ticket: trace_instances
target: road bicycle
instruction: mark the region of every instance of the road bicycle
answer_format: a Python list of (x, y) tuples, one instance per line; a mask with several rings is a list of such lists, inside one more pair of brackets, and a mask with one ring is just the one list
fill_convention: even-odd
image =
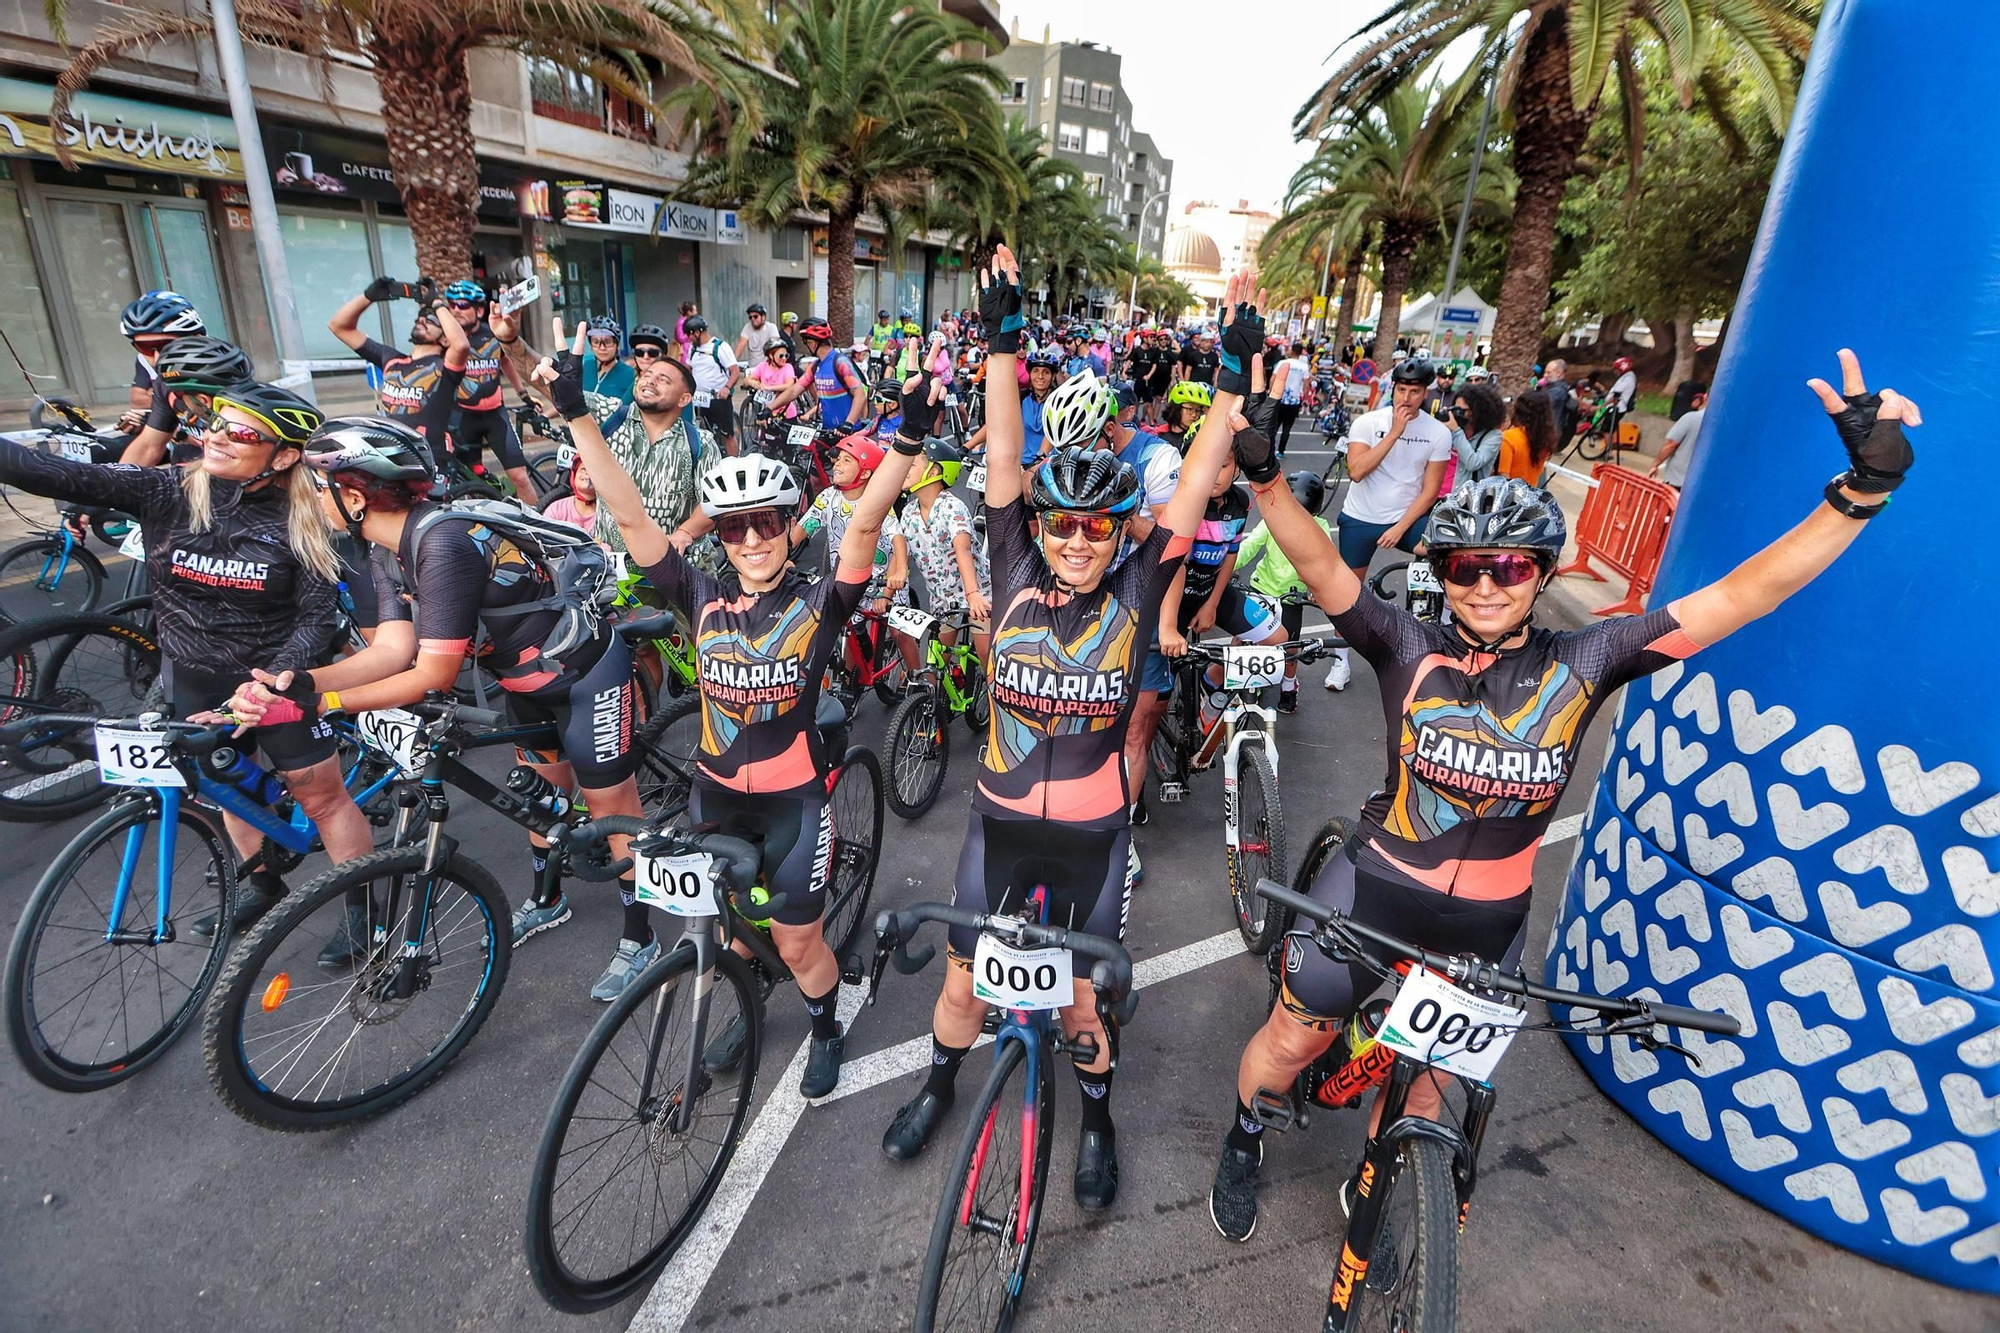
[(938, 797), (950, 759), (950, 725), (953, 720), (961, 717), (975, 736), (982, 735), (990, 717), (990, 695), (983, 661), (972, 643), (970, 611), (961, 609), (939, 618), (914, 607), (891, 607), (886, 616), (891, 629), (918, 642), (923, 663), (889, 717), (884, 743), (889, 769), (888, 805), (902, 818), (915, 819), (927, 811)]
[(851, 712), (863, 691), (872, 687), (884, 704), (893, 707), (903, 696), (911, 674), (890, 625), (888, 612), (866, 604), (855, 612), (842, 631), (840, 647), (827, 667), (825, 688)]
[[(1099, 1054), (1090, 1034), (1067, 1040), (1054, 1020), (1055, 1011), (1074, 1002), (1070, 952), (1093, 959), (1090, 977), (1098, 1016), (1108, 1033), (1130, 1021), (1136, 1008), (1130, 956), (1117, 941), (1013, 916), (989, 915), (941, 903), (921, 903), (878, 916), (869, 1001), (872, 1005), (886, 963), (908, 976), (920, 972), (936, 951), (931, 944), (912, 954), (907, 945), (924, 922), (937, 921), (979, 932), (973, 967), (974, 995), (994, 1006), (984, 1027), (994, 1035), (993, 1068), (975, 1104), (943, 1189), (923, 1265), (914, 1326), (921, 1333), (945, 1329), (1006, 1329), (1012, 1325), (1022, 1297), (1046, 1198), (1054, 1124), (1053, 1067), (1058, 1054), (1088, 1063)], [(1036, 886), (1025, 909), (1039, 918), (1046, 916), (1047, 887)]]
[[(546, 723), (497, 729), (503, 717), (436, 695), (420, 704), (358, 715), (409, 778), (395, 784), (395, 808), (408, 812), (391, 846), (333, 868), (290, 893), (255, 926), (228, 961), (203, 1011), (203, 1051), (211, 1082), (230, 1109), (250, 1122), (282, 1131), (320, 1130), (384, 1113), (437, 1079), (483, 1025), (505, 984), (511, 952), (510, 907), (494, 876), (447, 832), (447, 784), (551, 844), (538, 892), (553, 898), (558, 877), (614, 882), (629, 862), (613, 858), (601, 827), (535, 770), (518, 764), (498, 786), (459, 760), (465, 752), (508, 746), (532, 750), (557, 748), (554, 728)], [(337, 963), (323, 961), (322, 944), (345, 939), (350, 945)]]
[(1425, 557), (1415, 557), (1409, 560), (1390, 563), (1370, 574), (1367, 584), (1376, 596), (1386, 601), (1400, 604), (1418, 619), (1435, 624), (1449, 624), (1448, 609), (1442, 584), (1430, 562)]
[[(632, 833), (635, 888), (640, 899), (682, 920), (684, 934), (608, 1008), (570, 1064), (545, 1122), (531, 1179), (525, 1239), (531, 1273), (547, 1302), (559, 1309), (582, 1313), (615, 1304), (653, 1279), (694, 1229), (731, 1162), (751, 1103), (761, 1059), (765, 1004), (778, 985), (793, 979), (769, 935), (768, 920), (787, 900), (762, 890), (760, 831), (749, 837), (688, 831), (613, 816), (598, 822), (609, 833)], [(828, 777), (834, 863), (821, 930), (850, 983), (861, 979), (848, 958), (860, 930), (878, 861), (882, 814), (879, 778), (873, 755), (857, 746)], [(835, 705), (818, 718), (831, 744), (844, 741), (846, 714)]]
[[(1313, 638), (1257, 645), (1189, 642), (1187, 653), (1173, 663), (1175, 685), (1150, 747), (1161, 805), (1181, 803), (1191, 776), (1221, 763), (1223, 774), (1223, 831), (1229, 886), (1236, 925), (1249, 951), (1265, 955), (1282, 932), (1282, 921), (1255, 896), (1254, 887), (1260, 877), (1286, 874), (1285, 824), (1279, 796), (1276, 711), (1262, 700), (1266, 691), (1282, 684), (1286, 663), (1310, 664), (1334, 646), (1327, 639)], [(1210, 685), (1205, 674), (1211, 664), (1223, 668), (1221, 686)]]
[[(23, 1066), (35, 1080), (60, 1091), (87, 1092), (121, 1083), (162, 1055), (185, 1028), (207, 995), (230, 946), (234, 886), (243, 875), (260, 868), (287, 871), (319, 846), (317, 830), (275, 777), (229, 743), (226, 728), (167, 721), (149, 713), (126, 719), (89, 714), (35, 716), (0, 727), (0, 747), (14, 749), (37, 732), (71, 730), (101, 758), (106, 785), (124, 794), (115, 806), (86, 827), (53, 859), (28, 900), (8, 954), (4, 981), (9, 1039)], [(342, 748), (348, 789), (379, 824), (388, 818), (376, 800), (397, 773), (390, 758), (365, 738), (349, 733)], [(240, 818), (263, 836), (263, 848), (240, 864), (221, 823), (223, 811)], [(186, 919), (198, 912), (215, 917), (206, 939)]]
[[(1418, 1333), (1450, 1333), (1457, 1328), (1458, 1247), (1477, 1180), (1479, 1153), (1495, 1102), (1490, 1076), (1515, 1036), (1522, 1031), (1563, 1031), (1610, 1039), (1628, 1038), (1646, 1050), (1672, 1049), (1698, 1066), (1698, 1058), (1657, 1031), (1667, 1025), (1732, 1037), (1740, 1027), (1731, 1017), (1639, 997), (1607, 997), (1545, 987), (1474, 958), (1439, 955), (1357, 922), (1267, 878), (1255, 890), (1281, 911), (1312, 924), (1290, 936), (1341, 964), (1359, 962), (1386, 982), (1349, 1024), (1350, 1031), (1282, 1093), (1260, 1088), (1252, 1105), (1258, 1120), (1276, 1130), (1305, 1125), (1318, 1106), (1352, 1106), (1375, 1084), (1384, 1083), (1379, 1125), (1343, 1198), (1351, 1209), (1321, 1328), (1330, 1333), (1376, 1327)], [(1409, 1096), (1422, 1078), (1444, 1093), (1454, 1086), (1465, 1094), (1463, 1110), (1443, 1102), (1449, 1123), (1408, 1112)], [(1569, 1006), (1568, 1017), (1528, 1023), (1524, 999)], [(1309, 886), (1315, 866), (1301, 866), (1300, 883)], [(1273, 967), (1272, 1004), (1277, 1000), (1277, 970)]]

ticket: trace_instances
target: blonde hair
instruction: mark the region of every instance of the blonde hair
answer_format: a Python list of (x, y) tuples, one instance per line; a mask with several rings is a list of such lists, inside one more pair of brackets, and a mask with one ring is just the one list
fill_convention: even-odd
[[(314, 573), (334, 584), (340, 580), (340, 564), (328, 527), (318, 507), (316, 485), (301, 462), (296, 463), (274, 477), (274, 483), (284, 487), (288, 504), (287, 543), (295, 557)], [(188, 503), (190, 531), (204, 533), (213, 525), (213, 501), (210, 475), (198, 463), (183, 470), (183, 488)]]

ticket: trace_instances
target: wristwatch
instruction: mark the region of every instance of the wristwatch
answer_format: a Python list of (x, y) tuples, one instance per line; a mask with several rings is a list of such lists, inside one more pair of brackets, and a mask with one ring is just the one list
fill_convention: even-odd
[(1837, 512), (1849, 518), (1864, 521), (1875, 516), (1888, 506), (1891, 497), (1885, 493), (1879, 503), (1870, 505), (1857, 504), (1842, 493), (1842, 487), (1850, 483), (1852, 479), (1852, 473), (1843, 473), (1830, 480), (1822, 493), (1826, 503)]

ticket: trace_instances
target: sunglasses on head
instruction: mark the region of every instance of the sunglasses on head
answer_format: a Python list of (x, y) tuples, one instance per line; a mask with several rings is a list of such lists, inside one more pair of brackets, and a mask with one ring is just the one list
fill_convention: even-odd
[(1058, 541), (1066, 541), (1081, 531), (1087, 541), (1099, 543), (1110, 541), (1116, 534), (1122, 520), (1116, 516), (1104, 514), (1081, 514), (1053, 509), (1042, 514), (1043, 531)]
[(449, 308), (455, 311), (470, 311), (478, 308), (476, 302), (461, 300), (452, 300), (447, 303)]
[(715, 519), (715, 533), (724, 544), (739, 545), (746, 541), (748, 534), (753, 531), (763, 540), (774, 540), (789, 529), (788, 517), (775, 509), (761, 509), (752, 511), (724, 514)]
[(1469, 588), (1475, 586), (1482, 576), (1490, 577), (1497, 587), (1514, 587), (1538, 579), (1543, 573), (1543, 563), (1534, 556), (1517, 552), (1479, 552), (1462, 550), (1431, 556), (1431, 565), (1441, 579), (1456, 586)]
[(232, 442), (244, 445), (276, 445), (275, 439), (250, 425), (230, 421), (217, 412), (209, 418), (208, 431), (221, 433)]

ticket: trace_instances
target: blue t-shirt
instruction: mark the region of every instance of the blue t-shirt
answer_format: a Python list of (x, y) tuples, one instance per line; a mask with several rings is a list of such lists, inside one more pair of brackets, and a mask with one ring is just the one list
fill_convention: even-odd
[(1044, 438), (1043, 403), (1030, 396), (1020, 400), (1024, 439), (1021, 459), (1022, 467), (1029, 467), (1042, 452)]
[(819, 359), (814, 368), (814, 389), (819, 398), (823, 416), (823, 425), (828, 428), (839, 428), (845, 426), (852, 406), (852, 394), (845, 379), (840, 375), (840, 367), (844, 365), (849, 375), (858, 381), (860, 377), (855, 371), (851, 360), (845, 352), (835, 351)]

